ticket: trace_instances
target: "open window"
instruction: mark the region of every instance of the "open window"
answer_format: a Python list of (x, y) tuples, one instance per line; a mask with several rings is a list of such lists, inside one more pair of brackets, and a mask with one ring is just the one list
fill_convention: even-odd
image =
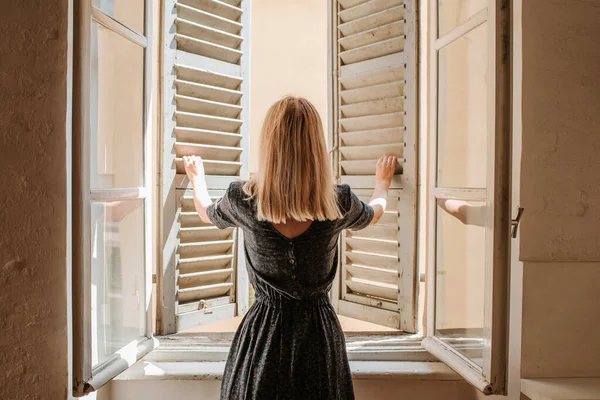
[[(430, 5), (430, 132), (428, 214), (428, 265), (426, 338), (422, 341), (425, 348), (456, 371), (485, 394), (505, 394), (506, 390), (510, 215), (510, 103), (509, 2), (502, 0), (475, 0), (471, 1), (431, 0)], [(448, 199), (459, 205), (454, 215), (446, 211)]]
[(250, 0), (165, 0), (164, 5), (162, 67), (163, 136), (162, 141), (162, 270), (157, 272), (158, 294), (158, 330), (160, 334), (176, 333), (207, 323), (240, 315), (247, 309), (249, 300), (247, 278), (242, 249), (242, 233), (240, 229), (220, 230), (201, 221), (193, 206), (191, 187), (185, 174), (182, 163), (182, 155), (198, 155), (203, 158), (208, 187), (213, 199), (220, 197), (233, 180), (248, 178), (249, 76), (249, 40)]
[(374, 190), (376, 161), (380, 156), (392, 154), (398, 157), (398, 167), (389, 192), (387, 211), (378, 224), (356, 232), (346, 231), (342, 233), (337, 281), (332, 292), (332, 299), (338, 314), (409, 332), (417, 332), (417, 306), (416, 302), (418, 279), (416, 264), (417, 164), (417, 13), (416, 0), (334, 0), (331, 4), (332, 31), (331, 56), (332, 74), (330, 103), (331, 107), (330, 139), (334, 170), (339, 183), (348, 183), (361, 199), (366, 202)]
[(126, 369), (154, 347), (151, 312), (152, 218), (151, 188), (152, 176), (151, 126), (149, 122), (150, 88), (150, 11), (145, 1), (118, 1), (84, 0), (75, 3), (73, 122), (73, 282), (73, 396), (81, 396), (97, 389)]

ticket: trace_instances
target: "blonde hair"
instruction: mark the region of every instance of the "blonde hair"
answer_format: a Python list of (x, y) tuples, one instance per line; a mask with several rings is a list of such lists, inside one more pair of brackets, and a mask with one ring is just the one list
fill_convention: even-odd
[(258, 220), (264, 220), (274, 223), (285, 223), (290, 219), (297, 221), (318, 220), (334, 220), (342, 217), (338, 204), (334, 181), (325, 141), (321, 119), (315, 107), (307, 100), (301, 97), (287, 96), (272, 105), (267, 112), (262, 128), (260, 161), (257, 174), (243, 184), (243, 190), (249, 197), (255, 199)]

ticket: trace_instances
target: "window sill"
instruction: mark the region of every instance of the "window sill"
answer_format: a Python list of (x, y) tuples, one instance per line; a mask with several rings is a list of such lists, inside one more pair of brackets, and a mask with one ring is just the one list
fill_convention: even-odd
[[(175, 338), (171, 337), (160, 338), (161, 345), (116, 378), (117, 381), (174, 380), (221, 380), (229, 350), (230, 337), (226, 336), (199, 337), (195, 336), (192, 341), (191, 336)], [(420, 339), (412, 337), (399, 343), (393, 338), (364, 336), (361, 340), (348, 342), (348, 354), (352, 375), (355, 380), (365, 379), (436, 380), (461, 380), (459, 376), (443, 363), (435, 361), (420, 345)]]
[[(118, 381), (180, 380), (221, 380), (225, 365), (224, 361), (213, 362), (207, 361), (157, 361), (141, 360), (114, 379)], [(366, 379), (380, 380), (384, 379), (403, 380), (442, 380), (449, 381), (462, 380), (457, 374), (444, 364), (439, 362), (391, 361), (349, 361), (352, 374), (354, 380)]]

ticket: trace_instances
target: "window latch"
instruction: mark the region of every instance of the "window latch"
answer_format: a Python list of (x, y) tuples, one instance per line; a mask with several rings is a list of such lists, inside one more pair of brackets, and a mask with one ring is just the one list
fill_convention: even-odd
[(517, 236), (518, 228), (525, 208), (519, 207), (517, 209), (517, 214), (516, 218), (511, 220), (511, 234), (512, 238), (516, 238)]

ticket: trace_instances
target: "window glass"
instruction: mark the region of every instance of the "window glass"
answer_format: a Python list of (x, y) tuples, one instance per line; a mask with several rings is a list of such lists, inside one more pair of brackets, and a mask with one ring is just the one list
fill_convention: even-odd
[(121, 36), (94, 22), (92, 28), (91, 77), (91, 114), (91, 188), (143, 187), (144, 67), (144, 49)]
[(487, 142), (487, 86), (488, 82), (487, 49), (487, 22), (440, 50), (438, 54), (438, 141), (437, 145), (438, 157), (438, 187), (486, 188)]
[(484, 227), (471, 224), (476, 223), (484, 224), (485, 216), (485, 202), (469, 202), (476, 207), (468, 216), (467, 225), (445, 211), (441, 207), (437, 206), (436, 269), (436, 290), (435, 335), (474, 361), (481, 366), (483, 354), (484, 302), (485, 260), (486, 241)]
[(92, 242), (91, 274), (92, 288), (92, 365), (95, 366), (105, 361), (113, 354), (132, 341), (145, 336), (145, 304), (144, 211), (143, 200), (128, 200), (104, 203), (91, 203), (92, 230), (91, 234)]
[(438, 37), (441, 37), (467, 20), (483, 9), (486, 8), (488, 0), (438, 0)]
[(93, 5), (113, 18), (137, 33), (144, 35), (144, 26), (145, 0), (93, 0)]

